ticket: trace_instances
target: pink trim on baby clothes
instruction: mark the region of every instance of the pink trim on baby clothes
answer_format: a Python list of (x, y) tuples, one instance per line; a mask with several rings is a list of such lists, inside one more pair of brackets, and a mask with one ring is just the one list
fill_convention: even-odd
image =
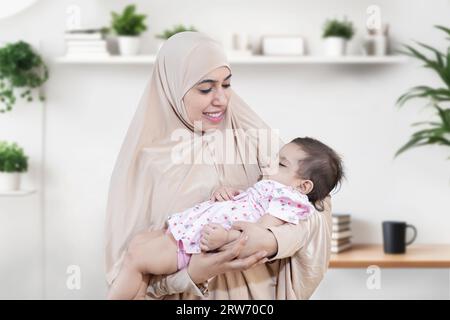
[[(181, 240), (178, 240), (177, 243), (177, 270), (180, 270), (188, 266), (191, 256), (191, 254), (186, 253), (184, 248), (183, 243)], [(169, 234), (171, 233), (169, 229), (168, 227), (165, 234)]]

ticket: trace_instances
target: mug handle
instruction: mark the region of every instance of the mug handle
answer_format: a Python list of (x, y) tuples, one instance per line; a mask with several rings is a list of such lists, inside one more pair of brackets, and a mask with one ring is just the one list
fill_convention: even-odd
[(406, 246), (407, 246), (413, 243), (415, 240), (417, 236), (417, 229), (412, 225), (407, 224), (406, 227), (407, 228), (411, 228), (413, 230), (414, 234), (411, 240), (407, 242), (406, 241)]

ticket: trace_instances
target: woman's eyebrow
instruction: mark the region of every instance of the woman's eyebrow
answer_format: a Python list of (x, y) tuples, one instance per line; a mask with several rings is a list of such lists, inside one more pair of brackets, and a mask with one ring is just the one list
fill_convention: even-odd
[[(196, 84), (199, 85), (205, 83), (214, 83), (218, 82), (218, 80), (206, 79), (205, 79), (201, 81)], [(232, 75), (233, 74), (229, 74), (223, 81), (225, 81), (229, 79)]]

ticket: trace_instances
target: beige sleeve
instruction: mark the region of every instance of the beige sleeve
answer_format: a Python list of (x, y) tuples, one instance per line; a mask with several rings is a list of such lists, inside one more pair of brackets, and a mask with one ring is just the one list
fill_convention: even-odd
[(173, 274), (164, 276), (152, 276), (147, 290), (147, 293), (154, 298), (159, 298), (163, 296), (168, 295), (180, 293), (191, 293), (197, 296), (202, 297), (206, 297), (208, 294), (208, 282), (197, 285), (192, 281), (187, 271), (187, 268), (184, 268)]
[[(307, 243), (310, 235), (310, 231), (312, 227), (310, 219), (306, 219), (304, 220), (300, 220), (298, 224), (296, 225), (290, 223), (286, 223), (282, 225), (278, 226), (273, 226), (268, 228), (273, 234), (276, 239), (278, 247), (278, 251), (274, 256), (269, 259), (269, 262), (279, 259), (287, 258), (292, 256)], [(330, 197), (327, 197), (324, 202), (324, 211), (319, 214), (330, 215), (331, 213), (331, 201)]]
[(309, 227), (303, 222), (305, 221), (301, 221), (296, 225), (288, 223), (278, 226), (272, 226), (268, 228), (273, 234), (276, 239), (278, 248), (276, 255), (269, 259), (269, 262), (276, 260), (285, 258), (293, 256), (306, 242), (308, 238), (309, 232)]

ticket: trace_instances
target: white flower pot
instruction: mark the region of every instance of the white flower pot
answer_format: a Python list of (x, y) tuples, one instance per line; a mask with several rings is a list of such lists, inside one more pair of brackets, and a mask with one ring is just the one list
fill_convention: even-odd
[(119, 47), (119, 51), (121, 55), (126, 56), (130, 56), (139, 54), (140, 46), (140, 41), (141, 41), (140, 37), (136, 36), (119, 36), (118, 39)]
[(346, 49), (347, 41), (345, 38), (339, 37), (326, 37), (324, 40), (324, 51), (326, 56), (342, 56), (346, 54)]
[(0, 172), (0, 191), (15, 191), (20, 189), (20, 173), (16, 172), (11, 173), (7, 172)]

